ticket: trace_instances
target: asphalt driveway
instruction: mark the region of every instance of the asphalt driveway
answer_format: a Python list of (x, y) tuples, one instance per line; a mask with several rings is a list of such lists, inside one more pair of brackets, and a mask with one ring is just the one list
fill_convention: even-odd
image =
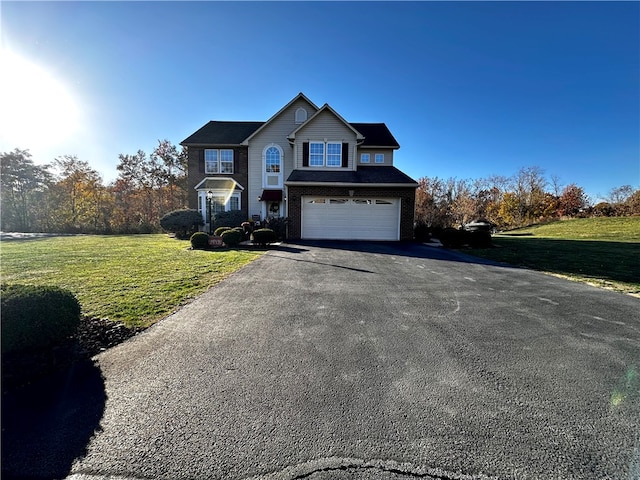
[[(640, 299), (525, 270), (495, 265), (439, 249), (417, 245), (326, 242), (286, 245), (265, 255), (141, 335), (97, 357), (97, 366), (67, 375), (55, 395), (45, 429), (33, 421), (2, 469), (7, 476), (48, 477), (69, 473), (74, 480), (101, 478), (215, 479), (382, 478), (627, 479), (640, 477)], [(14, 405), (17, 415), (29, 415), (31, 405)], [(39, 452), (44, 460), (37, 460), (28, 452)]]

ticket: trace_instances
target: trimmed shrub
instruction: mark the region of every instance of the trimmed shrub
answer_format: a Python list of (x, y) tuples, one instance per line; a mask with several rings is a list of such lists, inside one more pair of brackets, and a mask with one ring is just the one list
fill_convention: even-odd
[(439, 238), (442, 245), (446, 248), (461, 248), (466, 242), (466, 232), (457, 229), (451, 228), (445, 228), (440, 234)]
[(227, 225), (233, 227), (240, 226), (242, 222), (246, 221), (246, 214), (239, 210), (234, 210), (226, 212), (220, 212), (215, 214), (213, 220), (213, 225), (214, 229), (218, 227)]
[(190, 239), (191, 245), (193, 249), (206, 249), (208, 246), (209, 235), (204, 232), (197, 232), (192, 235)]
[(214, 232), (215, 237), (216, 236), (220, 236), (226, 231), (231, 230), (231, 227), (225, 226), (221, 226), (217, 228), (216, 228)]
[(263, 229), (258, 229), (254, 231), (252, 235), (253, 243), (264, 246), (268, 244), (276, 242), (278, 240), (277, 236), (273, 230), (266, 228), (261, 228)]
[(15, 285), (4, 284), (0, 287), (2, 320), (1, 325), (1, 340), (2, 354), (48, 348), (58, 345), (75, 333), (80, 323), (81, 306), (75, 296), (70, 291), (53, 286)]
[(224, 231), (221, 236), (224, 243), (228, 246), (235, 246), (239, 244), (243, 240), (244, 236), (242, 229), (238, 230), (234, 229), (229, 229), (231, 230)]
[(414, 240), (421, 242), (429, 242), (431, 235), (430, 231), (430, 227), (425, 223), (417, 223), (414, 227)]
[(175, 233), (176, 238), (183, 239), (189, 238), (193, 233), (198, 231), (198, 227), (204, 225), (204, 222), (201, 215), (197, 210), (191, 209), (181, 209), (169, 212), (160, 219), (160, 224), (163, 229), (169, 232)]
[(466, 232), (467, 242), (471, 248), (489, 248), (492, 246), (491, 237), (491, 233), (488, 231), (472, 231)]
[(288, 222), (288, 218), (284, 217), (271, 217), (266, 220), (265, 228), (273, 230), (278, 240), (284, 240), (286, 237), (286, 229)]

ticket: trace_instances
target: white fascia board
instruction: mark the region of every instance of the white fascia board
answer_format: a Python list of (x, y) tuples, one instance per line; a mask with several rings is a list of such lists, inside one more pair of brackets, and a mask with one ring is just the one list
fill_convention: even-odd
[(291, 140), (295, 140), (295, 136), (298, 131), (307, 126), (318, 116), (324, 111), (327, 110), (330, 112), (340, 121), (356, 135), (356, 141), (364, 140), (364, 136), (358, 131), (353, 127), (341, 116), (329, 105), (325, 103), (322, 108), (321, 108), (305, 122), (289, 134), (287, 138)]

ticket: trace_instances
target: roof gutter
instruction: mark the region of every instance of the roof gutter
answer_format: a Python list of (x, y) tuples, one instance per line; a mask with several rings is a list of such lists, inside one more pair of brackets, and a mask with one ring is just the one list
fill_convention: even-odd
[(417, 182), (405, 183), (365, 183), (361, 182), (357, 183), (351, 182), (315, 182), (293, 181), (286, 181), (284, 185), (291, 186), (322, 186), (327, 187), (338, 186), (361, 187), (383, 187), (406, 188), (413, 187), (415, 188), (419, 186)]

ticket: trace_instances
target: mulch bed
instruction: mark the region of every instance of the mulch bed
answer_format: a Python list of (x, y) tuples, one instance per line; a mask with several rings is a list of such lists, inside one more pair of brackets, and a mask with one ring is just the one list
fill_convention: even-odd
[(60, 345), (44, 350), (22, 352), (2, 355), (2, 391), (6, 392), (15, 388), (23, 386), (44, 377), (55, 373), (78, 361), (85, 360), (107, 349), (119, 344), (141, 332), (145, 328), (129, 328), (121, 323), (103, 319), (83, 317), (76, 334)]

